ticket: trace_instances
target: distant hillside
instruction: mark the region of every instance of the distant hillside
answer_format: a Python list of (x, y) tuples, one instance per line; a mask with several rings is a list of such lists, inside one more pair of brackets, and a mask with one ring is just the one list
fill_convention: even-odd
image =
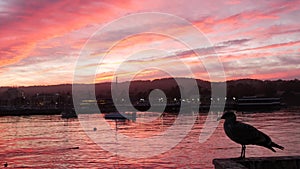
[[(37, 93), (72, 93), (72, 85), (68, 84), (61, 84), (63, 85), (58, 85), (42, 86), (38, 86), (22, 87), (18, 87), (18, 89), (23, 90), (26, 95), (33, 95)], [(0, 87), (0, 94), (8, 90), (10, 88), (8, 87)]]
[[(239, 98), (245, 96), (275, 97), (281, 97), (283, 101), (291, 105), (300, 105), (300, 81), (296, 79), (294, 80), (287, 80), (265, 81), (253, 79), (241, 79), (237, 80), (226, 81), (227, 89), (227, 98), (234, 97)], [(151, 81), (150, 80), (142, 81), (122, 82), (117, 84), (118, 88), (118, 92), (121, 94), (126, 91), (125, 87), (129, 86), (130, 97), (147, 97), (150, 91), (154, 89), (160, 89), (166, 93), (167, 93), (167, 97), (180, 97), (180, 89), (188, 91), (189, 89), (189, 85), (193, 79), (187, 78), (181, 78), (175, 79), (181, 82), (182, 85), (178, 86), (174, 78), (166, 78), (162, 79), (158, 79)], [(41, 86), (21, 87), (17, 88), (21, 90), (28, 96), (31, 96), (37, 93), (51, 93), (72, 94), (72, 84), (60, 84), (62, 85)], [(96, 97), (108, 98), (111, 97), (111, 85), (116, 83), (100, 83), (95, 85)], [(211, 88), (211, 84), (210, 82), (197, 79), (197, 83), (201, 97), (210, 96)], [(10, 88), (7, 87), (0, 87), (0, 96)], [(84, 90), (84, 86), (86, 85), (82, 85), (82, 89)]]

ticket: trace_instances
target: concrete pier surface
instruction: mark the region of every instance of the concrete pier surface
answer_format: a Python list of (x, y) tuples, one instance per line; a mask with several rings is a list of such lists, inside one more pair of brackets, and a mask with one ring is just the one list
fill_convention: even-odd
[(215, 169), (300, 169), (300, 156), (279, 156), (275, 157), (253, 157), (242, 159), (236, 158), (218, 159), (214, 159), (213, 162)]

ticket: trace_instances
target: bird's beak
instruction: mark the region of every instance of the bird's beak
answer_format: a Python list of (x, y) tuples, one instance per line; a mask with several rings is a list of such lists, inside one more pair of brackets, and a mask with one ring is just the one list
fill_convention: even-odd
[(217, 121), (220, 121), (222, 118), (222, 116), (221, 116), (217, 118)]

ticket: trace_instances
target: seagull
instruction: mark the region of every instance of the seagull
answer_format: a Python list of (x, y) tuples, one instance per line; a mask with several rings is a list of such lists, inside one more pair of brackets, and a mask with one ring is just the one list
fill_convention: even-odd
[(224, 128), (224, 130), (227, 136), (233, 141), (237, 143), (242, 145), (241, 154), (240, 158), (244, 160), (245, 156), (246, 145), (256, 145), (264, 147), (269, 149), (275, 152), (277, 152), (273, 149), (276, 148), (283, 150), (285, 148), (273, 142), (269, 136), (250, 125), (237, 121), (236, 120), (236, 116), (234, 112), (227, 112), (222, 115), (222, 117), (218, 119), (225, 119)]

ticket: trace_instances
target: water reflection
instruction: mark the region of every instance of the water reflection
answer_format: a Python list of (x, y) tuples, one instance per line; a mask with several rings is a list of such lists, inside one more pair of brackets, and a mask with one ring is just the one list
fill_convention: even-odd
[[(39, 116), (17, 117), (0, 117), (0, 163), (8, 162), (9, 167), (46, 168), (139, 168), (145, 167), (152, 168), (176, 168), (180, 167), (201, 168), (212, 168), (212, 159), (219, 158), (238, 157), (240, 152), (240, 145), (234, 143), (226, 137), (222, 128), (223, 122), (219, 124), (213, 134), (204, 143), (199, 143), (199, 137), (205, 121), (208, 116), (204, 114), (194, 115), (187, 118), (196, 118), (191, 130), (188, 134), (181, 142), (168, 151), (150, 158), (129, 158), (108, 152), (96, 144), (88, 137), (77, 119), (67, 121), (60, 118), (60, 116)], [(270, 113), (262, 113), (246, 114), (238, 113), (238, 120), (251, 124), (269, 135), (274, 141), (285, 147), (285, 150), (274, 153), (266, 149), (260, 147), (252, 146), (247, 146), (247, 157), (256, 156), (268, 156), (299, 155), (300, 149), (299, 143), (300, 137), (300, 114), (296, 112), (284, 111)], [(118, 130), (111, 145), (114, 146), (118, 143), (118, 135), (120, 134), (136, 138), (148, 138), (162, 133), (169, 129), (174, 123), (176, 118), (176, 114), (165, 113), (161, 116), (156, 116), (155, 112), (152, 114), (137, 113), (137, 121), (122, 121), (106, 120), (111, 129)], [(152, 151), (151, 143), (138, 148), (144, 151)], [(91, 125), (89, 132), (94, 133), (94, 126)], [(160, 145), (171, 140), (160, 140)], [(96, 115), (87, 115), (86, 120), (93, 119), (91, 116)], [(153, 117), (152, 122), (145, 119), (150, 117)], [(124, 147), (115, 146), (121, 151)], [(101, 132), (101, 128), (97, 128), (96, 132)]]

